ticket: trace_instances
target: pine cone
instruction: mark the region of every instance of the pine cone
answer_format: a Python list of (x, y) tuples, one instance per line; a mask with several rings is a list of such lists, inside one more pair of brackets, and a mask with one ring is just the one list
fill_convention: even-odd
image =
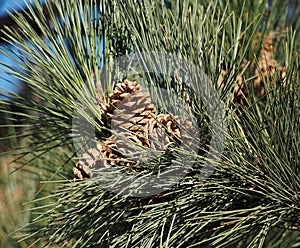
[(109, 118), (110, 120), (113, 116), (113, 112), (124, 99), (125, 98), (134, 92), (140, 90), (141, 88), (142, 87), (135, 82), (130, 81), (126, 79), (123, 83), (118, 83), (116, 84), (112, 94), (109, 95), (110, 99), (110, 103), (107, 104), (103, 103), (100, 104), (100, 108), (103, 114)]
[[(273, 40), (279, 34), (272, 32), (263, 40), (263, 48), (260, 53), (258, 60), (258, 68), (255, 69), (254, 76), (255, 78), (253, 83), (254, 87), (258, 90), (258, 95), (263, 96), (268, 88), (272, 87), (277, 84), (282, 85), (283, 89), (285, 87), (284, 80), (286, 76), (286, 68), (282, 66), (274, 59), (273, 54), (275, 49)], [(230, 92), (230, 99), (237, 105), (245, 103), (245, 96), (247, 93), (244, 81), (241, 75), (238, 75), (236, 80), (237, 84)], [(225, 88), (224, 79), (227, 73), (225, 70), (221, 70), (218, 81), (222, 92)]]
[[(172, 143), (179, 146), (181, 136), (181, 132), (179, 126), (183, 124), (189, 128), (193, 124), (189, 121), (183, 121), (182, 118), (177, 117), (177, 124), (171, 115), (167, 114), (157, 114), (154, 106), (151, 102), (150, 93), (143, 92), (141, 86), (134, 82), (125, 79), (124, 83), (117, 83), (112, 93), (109, 97), (110, 103), (100, 105), (102, 113), (106, 116), (109, 123), (108, 125), (114, 133), (104, 141), (97, 144), (97, 148), (92, 148), (85, 154), (82, 157), (73, 170), (75, 177), (81, 179), (87, 178), (92, 176), (92, 169), (115, 166), (131, 166), (138, 165), (139, 163), (151, 158), (149, 151), (150, 149), (155, 154), (165, 152), (166, 146)], [(137, 146), (148, 149), (147, 157), (138, 151)]]
[[(273, 58), (274, 48), (273, 40), (276, 35), (277, 34), (273, 32), (268, 35), (264, 41), (264, 45), (260, 55), (258, 59), (258, 67), (260, 68), (255, 70), (255, 75), (256, 77), (254, 81), (254, 87), (258, 88), (259, 94), (258, 92), (259, 96), (265, 95), (266, 88), (274, 86), (276, 84), (280, 84), (284, 87), (285, 86), (281, 83), (283, 82), (285, 77), (286, 77), (286, 69), (278, 64), (276, 60)], [(276, 72), (280, 72), (280, 78), (276, 77)], [(265, 86), (266, 83), (268, 83), (268, 87)]]

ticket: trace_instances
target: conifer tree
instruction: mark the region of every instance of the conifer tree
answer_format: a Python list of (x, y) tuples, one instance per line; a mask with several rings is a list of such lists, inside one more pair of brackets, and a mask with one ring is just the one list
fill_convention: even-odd
[[(18, 110), (8, 107), (11, 101), (1, 100), (1, 112), (10, 115), (8, 126), (15, 131), (4, 139), (16, 139), (17, 143), (12, 148), (19, 162), (42, 178), (42, 187), (30, 204), (31, 221), (13, 233), (22, 243), (45, 247), (285, 247), (299, 247), (300, 196), (299, 149), (300, 130), (299, 39), (297, 18), (286, 23), (287, 1), (274, 1), (266, 10), (266, 0), (241, 1), (148, 1), (46, 0), (43, 5), (38, 1), (23, 14), (12, 16), (19, 30), (7, 27), (2, 30), (6, 41), (17, 47), (18, 67), (8, 68), (7, 72), (22, 80), (31, 93), (31, 98), (8, 92)], [(153, 51), (176, 55), (178, 63), (169, 64), (155, 53), (146, 62), (138, 59), (137, 54)], [(216, 92), (224, 115), (216, 126), (209, 110), (218, 100), (212, 101), (211, 92)], [(200, 69), (204, 86), (188, 73), (184, 73), (181, 61), (188, 61)], [(173, 182), (174, 175), (169, 176), (170, 167), (185, 173)], [(140, 68), (145, 68), (146, 73), (128, 73), (137, 63)], [(220, 144), (211, 141), (216, 134), (225, 137)], [(136, 183), (140, 181), (145, 178), (145, 186)], [(164, 176), (164, 180), (147, 180)], [(159, 69), (149, 71), (148, 66)], [(120, 57), (125, 64), (118, 63)], [(117, 178), (120, 173), (127, 176)]]

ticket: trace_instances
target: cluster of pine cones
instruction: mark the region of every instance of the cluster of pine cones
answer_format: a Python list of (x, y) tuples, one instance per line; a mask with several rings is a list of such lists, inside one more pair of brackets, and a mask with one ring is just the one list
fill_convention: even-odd
[[(152, 103), (149, 93), (142, 91), (142, 87), (135, 82), (125, 80), (124, 82), (116, 84), (113, 90), (113, 93), (109, 95), (109, 104), (105, 101), (102, 92), (100, 107), (108, 128), (114, 131), (110, 136), (103, 141), (98, 143), (96, 147), (90, 148), (82, 157), (73, 169), (73, 173), (75, 177), (81, 179), (92, 177), (92, 169), (104, 167), (119, 166), (134, 166), (150, 158), (150, 152), (143, 153), (138, 147), (149, 149), (156, 155), (165, 151), (168, 144), (175, 144), (179, 145), (180, 141), (183, 137), (190, 139), (182, 131), (180, 127), (184, 127), (192, 133), (195, 131), (191, 121), (178, 117), (173, 117), (169, 114), (157, 114), (155, 107)], [(283, 81), (286, 75), (285, 68), (280, 66), (273, 58), (274, 47), (273, 46), (273, 40), (276, 35), (271, 32), (263, 42), (264, 46), (258, 59), (258, 67), (255, 71), (254, 87), (258, 89), (260, 97), (266, 93), (266, 82), (270, 86), (276, 84), (278, 80)], [(247, 93), (244, 80), (242, 76), (238, 75), (236, 80), (237, 84), (230, 94), (230, 99), (236, 104), (244, 104)], [(227, 72), (223, 69), (219, 79), (222, 83), (222, 88), (226, 88), (222, 79), (226, 76)], [(276, 71), (280, 71), (280, 79), (276, 78)]]
[[(254, 71), (254, 75), (253, 86), (257, 90), (258, 96), (262, 96), (266, 94), (268, 90), (275, 85), (281, 85), (284, 89), (285, 85), (284, 81), (286, 76), (286, 68), (280, 65), (274, 58), (274, 53), (275, 49), (274, 44), (274, 39), (279, 35), (274, 32), (270, 32), (263, 41), (263, 48), (261, 51), (257, 61), (257, 67)], [(230, 93), (230, 100), (236, 105), (242, 105), (246, 103), (247, 90), (245, 85), (245, 81), (243, 77), (239, 73), (236, 78), (236, 82), (235, 86), (231, 89)], [(226, 88), (226, 84), (224, 83), (224, 79), (227, 74), (227, 70), (221, 70), (218, 81), (219, 82), (221, 91)], [(244, 64), (246, 64), (246, 60)]]
[[(113, 93), (109, 95), (109, 103), (100, 103), (100, 109), (108, 127), (111, 131), (111, 135), (103, 141), (98, 143), (96, 147), (90, 148), (77, 163), (73, 170), (74, 178), (83, 179), (92, 177), (94, 168), (99, 168), (117, 166), (133, 166), (150, 159), (152, 150), (152, 155), (155, 156), (166, 151), (166, 147), (171, 144), (179, 145), (184, 135), (180, 128), (183, 126), (187, 129), (192, 130), (192, 122), (179, 117), (173, 117), (169, 114), (157, 114), (155, 107), (152, 103), (149, 93), (142, 91), (142, 87), (135, 82), (125, 80), (124, 82), (116, 84), (113, 90)], [(143, 147), (145, 152), (143, 154)]]

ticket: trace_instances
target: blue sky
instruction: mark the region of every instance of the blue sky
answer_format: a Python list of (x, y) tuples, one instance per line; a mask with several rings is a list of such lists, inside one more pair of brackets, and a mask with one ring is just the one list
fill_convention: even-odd
[[(14, 10), (12, 9), (20, 10), (23, 6), (23, 8), (26, 7), (26, 2), (32, 2), (29, 0), (0, 0), (0, 18), (7, 16), (7, 11)], [(3, 68), (2, 64), (1, 66), (0, 64), (0, 94), (3, 89), (4, 88), (15, 92), (18, 91), (18, 87), (16, 85), (20, 84), (19, 83), (16, 79), (2, 72), (1, 71)], [(12, 64), (13, 66), (13, 62), (10, 59), (5, 56), (1, 54), (0, 55), (0, 61), (5, 64), (11, 65)], [(0, 42), (0, 46), (4, 46), (6, 47), (9, 45)]]
[(1, 0), (0, 7), (0, 16), (3, 17), (5, 15), (7, 15), (6, 11), (9, 10), (11, 10), (15, 8), (15, 9), (20, 10), (20, 7), (17, 5), (23, 6), (24, 8), (25, 4), (24, 0)]
[[(11, 76), (10, 76), (5, 73), (1, 72), (5, 67), (1, 65), (0, 66), (0, 99), (1, 97), (1, 91), (4, 89), (14, 92), (18, 92), (20, 88), (20, 82), (16, 81), (18, 80)], [(26, 7), (26, 1), (30, 3), (31, 2), (33, 2), (33, 0), (0, 0), (0, 14), (0, 18), (6, 16), (7, 16), (6, 10), (13, 9), (19, 10), (23, 7)], [(16, 65), (12, 60), (1, 54), (0, 55), (0, 62), (7, 65), (11, 65), (16, 68)], [(6, 51), (8, 52), (7, 48), (14, 49), (14, 47), (4, 43), (0, 43), (1, 48), (7, 49)], [(100, 47), (100, 51), (102, 54), (103, 48), (103, 42)], [(44, 2), (44, 0), (40, 0), (40, 2)], [(103, 66), (103, 59), (101, 63)]]

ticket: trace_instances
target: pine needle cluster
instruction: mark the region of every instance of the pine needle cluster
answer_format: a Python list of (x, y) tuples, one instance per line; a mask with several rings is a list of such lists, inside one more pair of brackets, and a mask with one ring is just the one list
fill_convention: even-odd
[[(22, 243), (34, 247), (266, 247), (298, 247), (300, 243), (300, 156), (300, 91), (299, 22), (297, 18), (285, 21), (288, 1), (272, 1), (272, 6), (265, 7), (268, 1), (259, 0), (245, 1), (135, 1), (110, 1), (46, 0), (44, 5), (34, 0), (35, 7), (29, 6), (25, 14), (12, 15), (19, 28), (6, 27), (3, 31), (6, 41), (14, 46), (16, 67), (8, 67), (5, 73), (13, 75), (27, 86), (31, 95), (25, 97), (19, 93), (3, 92), (14, 101), (2, 99), (0, 112), (8, 117), (2, 128), (11, 131), (1, 139), (11, 141), (11, 149), (30, 172), (39, 170), (43, 186), (30, 204), (31, 220), (12, 234)], [(96, 177), (75, 181), (72, 169), (79, 160), (76, 141), (82, 146), (101, 142), (111, 135), (106, 117), (100, 106), (108, 102), (117, 84), (127, 79), (164, 89), (185, 99), (199, 124), (197, 155), (192, 168), (174, 185), (156, 194), (138, 197), (108, 189), (119, 188), (117, 181), (105, 188)], [(187, 80), (180, 74), (170, 78), (160, 71), (144, 74), (128, 75), (113, 62), (122, 55), (134, 61), (131, 56), (134, 52), (163, 51), (188, 60), (200, 68), (220, 97), (225, 114), (224, 120), (225, 126), (219, 127), (225, 135), (222, 157), (206, 157), (211, 131), (212, 122), (201, 99), (195, 95)], [(129, 171), (130, 166), (116, 167), (123, 173), (127, 173), (133, 182), (136, 177), (158, 172), (158, 160), (151, 160), (135, 170)], [(82, 129), (77, 121), (74, 126), (74, 115), (78, 116), (93, 128), (97, 140), (81, 139)], [(199, 180), (205, 159), (215, 168), (209, 177)], [(178, 149), (174, 146), (172, 152), (163, 153), (167, 161), (173, 160), (174, 152), (180, 153), (189, 152), (190, 148)], [(184, 166), (185, 161), (177, 160), (178, 166)], [(101, 94), (96, 90), (101, 81)], [(3, 48), (1, 53), (11, 56)], [(170, 106), (177, 104), (170, 99)], [(295, 17), (299, 11), (297, 7)]]

